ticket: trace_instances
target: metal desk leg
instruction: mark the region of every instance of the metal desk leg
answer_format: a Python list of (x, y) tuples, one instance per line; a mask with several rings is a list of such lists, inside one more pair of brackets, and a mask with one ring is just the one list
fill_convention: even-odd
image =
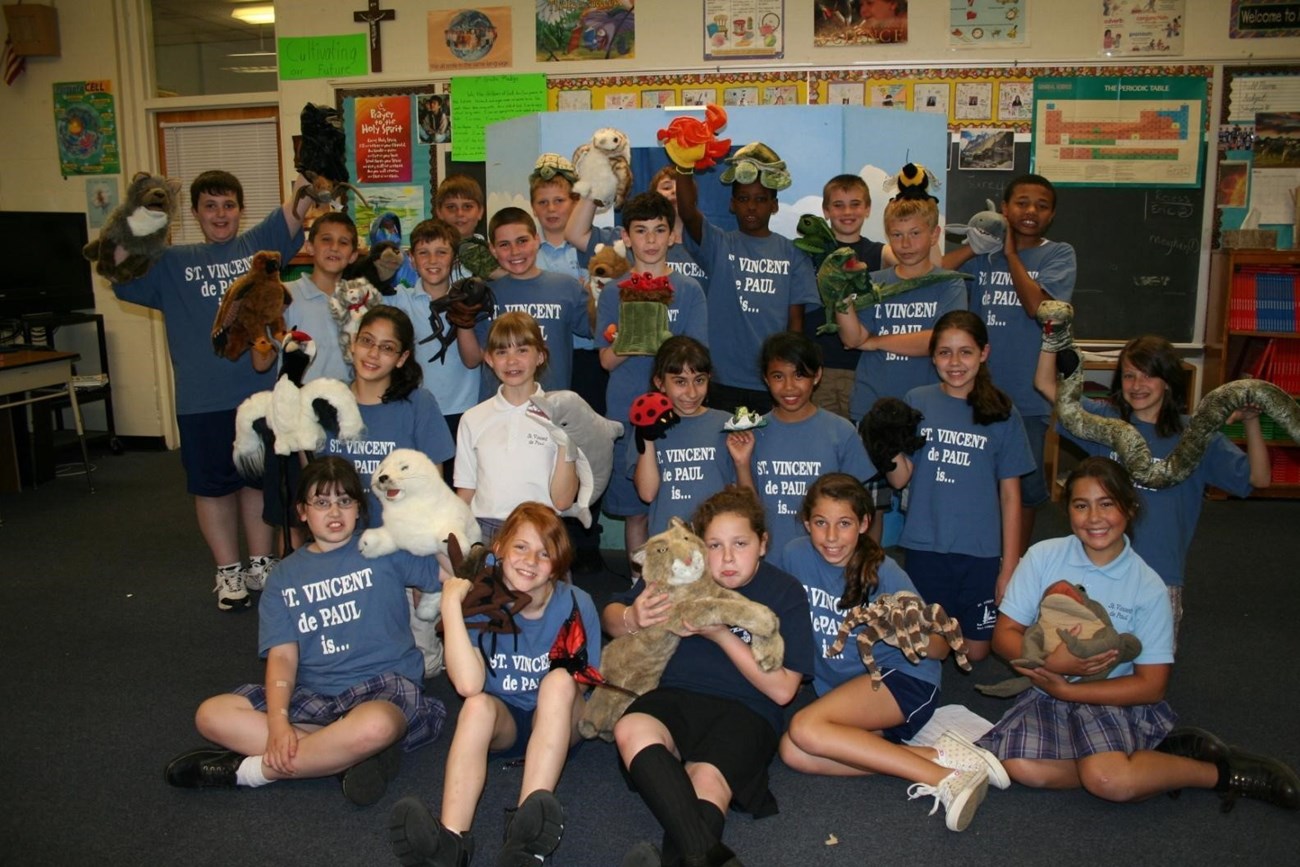
[(84, 472), (90, 494), (95, 492), (91, 475), (92, 470), (87, 447), (82, 416), (73, 381), (70, 377), (67, 383), (68, 393), (82, 455)]

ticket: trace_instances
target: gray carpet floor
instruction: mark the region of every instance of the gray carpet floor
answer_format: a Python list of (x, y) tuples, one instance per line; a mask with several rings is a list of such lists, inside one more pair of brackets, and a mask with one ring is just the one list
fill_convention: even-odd
[[(130, 452), (121, 456), (96, 455), (95, 494), (77, 477), (61, 478), (34, 491), (0, 495), (1, 667), (7, 699), (0, 720), (0, 862), (17, 865), (142, 864), (370, 865), (392, 863), (385, 822), (395, 799), (413, 793), (437, 804), (450, 732), (432, 746), (404, 757), (402, 772), (379, 805), (362, 809), (345, 802), (334, 779), (276, 784), (257, 791), (184, 791), (165, 786), (162, 767), (173, 754), (201, 743), (193, 728), (193, 710), (203, 698), (263, 676), (256, 654), (256, 613), (219, 613), (210, 592), (211, 570), (175, 452)], [(1300, 815), (1249, 801), (1223, 816), (1216, 796), (1202, 791), (1120, 807), (1079, 792), (992, 791), (966, 833), (947, 832), (940, 814), (928, 816), (930, 801), (907, 801), (904, 782), (890, 778), (834, 779), (799, 776), (776, 761), (771, 776), (781, 813), (758, 822), (732, 813), (725, 837), (749, 865), (983, 864), (1300, 864)], [(1300, 767), (1296, 729), (1300, 604), (1295, 578), (1300, 501), (1208, 502), (1191, 558), (1182, 643), (1168, 698), (1182, 718)], [(568, 815), (565, 838), (553, 864), (611, 867), (636, 840), (659, 838), (656, 823), (622, 781), (611, 745), (584, 744), (571, 759), (558, 791)], [(506, 808), (518, 796), (519, 768), (492, 766), (474, 830), (481, 843), (477, 864), (492, 864)], [(947, 668), (944, 697), (994, 720), (1007, 705), (974, 692), (972, 684), (1000, 679), (1006, 670), (989, 659), (968, 676)], [(1035, 536), (1061, 535), (1066, 527), (1062, 513), (1045, 506)], [(622, 580), (612, 576), (580, 580), (601, 602)], [(427, 684), (455, 712), (458, 702), (442, 676)]]

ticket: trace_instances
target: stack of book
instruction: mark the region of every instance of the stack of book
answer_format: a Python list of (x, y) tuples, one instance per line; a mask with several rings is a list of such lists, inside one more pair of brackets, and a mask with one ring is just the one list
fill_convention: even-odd
[(1241, 267), (1234, 273), (1229, 314), (1229, 326), (1230, 330), (1296, 333), (1300, 314), (1300, 282), (1294, 269), (1274, 269), (1263, 267)]

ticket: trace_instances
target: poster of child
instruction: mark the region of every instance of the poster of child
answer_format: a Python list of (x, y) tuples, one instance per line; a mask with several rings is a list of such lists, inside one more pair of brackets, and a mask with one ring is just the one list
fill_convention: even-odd
[(418, 113), (419, 143), (424, 144), (445, 143), (451, 141), (451, 117), (450, 94), (435, 94), (418, 97)]

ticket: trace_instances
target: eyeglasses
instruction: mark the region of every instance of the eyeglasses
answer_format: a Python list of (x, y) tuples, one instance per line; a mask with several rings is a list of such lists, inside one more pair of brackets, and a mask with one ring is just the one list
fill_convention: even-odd
[(309, 500), (308, 504), (312, 509), (322, 512), (328, 511), (332, 507), (337, 506), (339, 510), (346, 511), (357, 507), (358, 501), (347, 495), (343, 495), (333, 499), (326, 497), (317, 497)]
[(371, 335), (362, 333), (355, 338), (355, 343), (363, 349), (367, 350), (377, 348), (382, 355), (389, 356), (397, 356), (402, 351), (399, 345), (395, 343), (387, 341), (381, 342), (376, 341)]

